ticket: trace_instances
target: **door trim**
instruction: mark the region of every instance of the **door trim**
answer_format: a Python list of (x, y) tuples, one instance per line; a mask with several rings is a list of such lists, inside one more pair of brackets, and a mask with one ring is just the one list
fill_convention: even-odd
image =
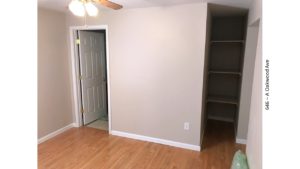
[(77, 127), (78, 127), (82, 126), (82, 122), (81, 109), (82, 102), (80, 94), (80, 89), (79, 68), (79, 60), (75, 51), (76, 50), (75, 45), (75, 32), (79, 30), (105, 30), (106, 42), (106, 59), (107, 81), (107, 97), (108, 115), (109, 127), (108, 125), (109, 130), (108, 130), (110, 135), (111, 133), (112, 120), (111, 117), (111, 90), (110, 81), (109, 54), (108, 33), (108, 26), (106, 25), (96, 25), (92, 26), (70, 26), (69, 29), (70, 36), (71, 58), (71, 69), (72, 77), (73, 99), (73, 103), (74, 109), (73, 113), (75, 118), (75, 123)]

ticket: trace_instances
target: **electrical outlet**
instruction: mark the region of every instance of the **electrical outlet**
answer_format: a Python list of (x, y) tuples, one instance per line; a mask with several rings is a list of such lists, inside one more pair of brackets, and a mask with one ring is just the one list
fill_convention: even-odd
[(189, 130), (189, 122), (185, 122), (184, 125), (184, 130)]

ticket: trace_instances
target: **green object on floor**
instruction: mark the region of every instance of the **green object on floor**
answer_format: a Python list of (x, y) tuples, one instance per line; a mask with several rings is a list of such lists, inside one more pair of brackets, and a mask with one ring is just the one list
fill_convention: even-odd
[(238, 150), (235, 154), (233, 158), (232, 165), (231, 164), (231, 169), (249, 169), (246, 156), (241, 150)]

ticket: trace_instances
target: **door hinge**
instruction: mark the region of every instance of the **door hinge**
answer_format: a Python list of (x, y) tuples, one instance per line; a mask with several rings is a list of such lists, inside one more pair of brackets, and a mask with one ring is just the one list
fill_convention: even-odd
[(80, 39), (76, 39), (75, 43), (78, 45), (80, 44)]
[(79, 75), (79, 79), (82, 80), (83, 79), (82, 75)]
[(83, 106), (81, 109), (81, 112), (83, 115), (84, 111)]

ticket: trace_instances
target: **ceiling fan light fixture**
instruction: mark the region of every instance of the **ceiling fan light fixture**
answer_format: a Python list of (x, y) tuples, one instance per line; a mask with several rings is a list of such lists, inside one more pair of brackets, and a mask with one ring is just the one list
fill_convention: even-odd
[(87, 12), (89, 16), (97, 16), (98, 14), (98, 8), (90, 1), (88, 2), (87, 2), (83, 5), (85, 5), (86, 12)]
[(85, 9), (83, 3), (79, 0), (72, 0), (69, 5), (69, 7), (68, 5), (69, 9), (74, 15), (79, 16), (85, 16)]

